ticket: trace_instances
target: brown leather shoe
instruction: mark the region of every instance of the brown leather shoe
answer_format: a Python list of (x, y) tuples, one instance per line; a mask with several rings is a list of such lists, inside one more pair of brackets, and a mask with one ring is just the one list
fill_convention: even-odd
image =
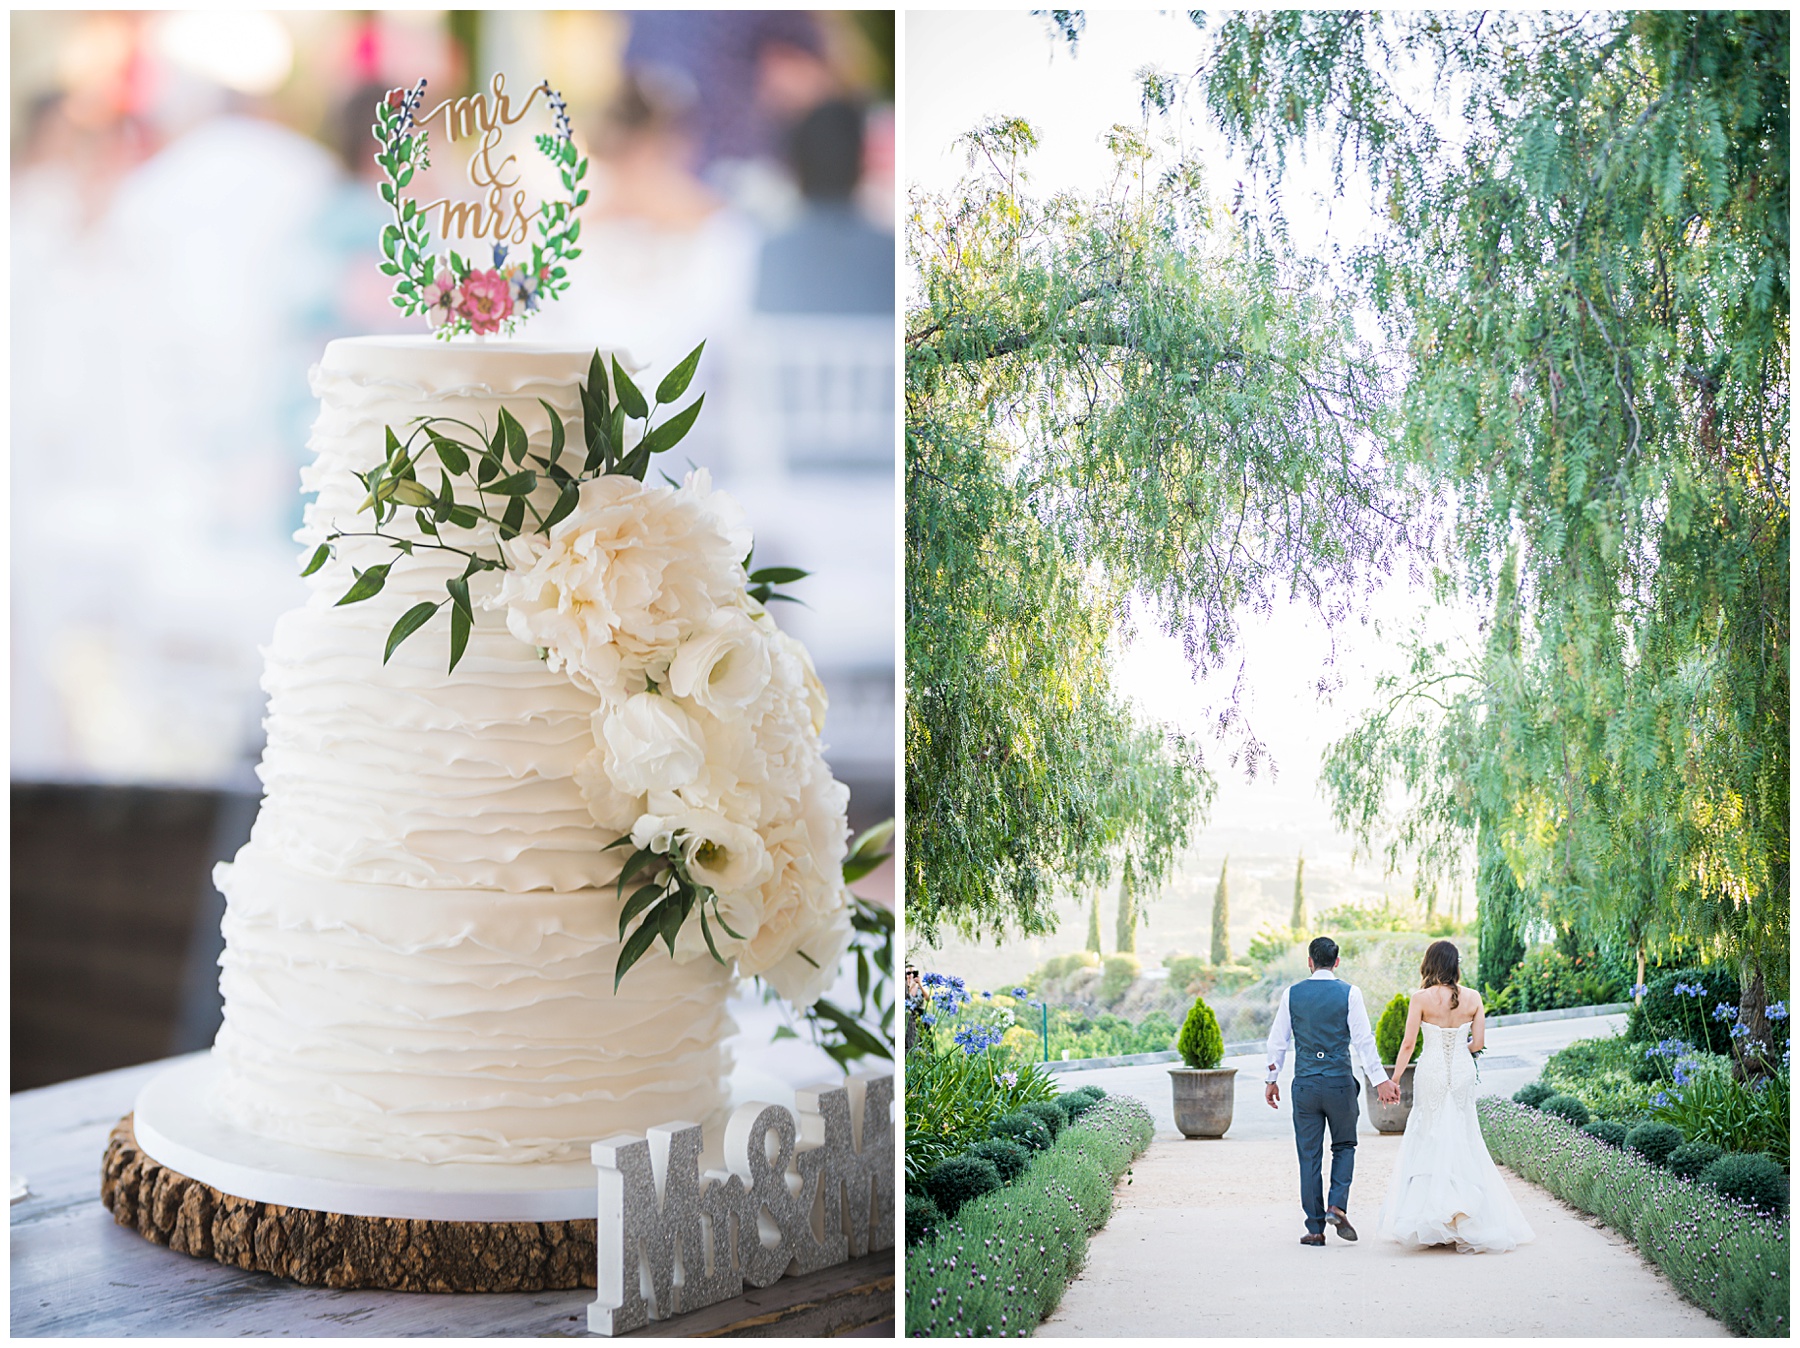
[(1358, 1239), (1357, 1232), (1349, 1222), (1346, 1214), (1341, 1209), (1334, 1207), (1328, 1207), (1326, 1214), (1326, 1220), (1334, 1224), (1338, 1235), (1341, 1239), (1352, 1242)]
[(1309, 1234), (1303, 1235), (1300, 1239), (1301, 1245), (1323, 1247), (1325, 1243), (1324, 1234)]

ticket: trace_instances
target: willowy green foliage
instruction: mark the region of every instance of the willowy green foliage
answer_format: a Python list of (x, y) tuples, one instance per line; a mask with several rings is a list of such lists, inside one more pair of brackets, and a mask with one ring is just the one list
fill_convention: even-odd
[(1213, 118), (1262, 175), (1281, 173), (1289, 153), (1323, 149), (1340, 181), (1362, 173), (1386, 208), (1385, 228), (1347, 255), (1350, 273), (1385, 324), (1404, 374), (1396, 452), (1453, 501), (1457, 568), (1469, 594), (1493, 594), (1506, 557), (1516, 548), (1519, 648), (1515, 657), (1418, 647), (1382, 706), (1336, 746), (1327, 776), (1342, 814), (1369, 823), (1394, 778), (1417, 788), (1410, 824), (1427, 843), (1482, 829), (1516, 878), (1520, 920), (1547, 917), (1630, 943), (1687, 942), (1728, 949), (1752, 971), (1785, 966), (1788, 933), (1788, 15), (1784, 12), (1489, 13), (1241, 13), (1222, 24), (1204, 77)]
[[(1163, 630), (1179, 636), (1197, 672), (1217, 668), (1233, 653), (1240, 614), (1290, 592), (1333, 614), (1345, 610), (1400, 528), (1370, 432), (1384, 395), (1343, 306), (1254, 252), (1206, 202), (1196, 165), (1152, 141), (1149, 118), (1170, 99), (1166, 83), (1147, 82), (1145, 124), (1109, 133), (1119, 170), (1110, 188), (1094, 194), (1030, 195), (1023, 166), (1036, 134), (1021, 120), (999, 120), (967, 136), (972, 174), (948, 198), (914, 194), (907, 242), (920, 282), (907, 316), (907, 893), (909, 921), (928, 943), (947, 924), (968, 937), (1051, 930), (1055, 889), (1097, 886), (1129, 858), (1139, 894), (1153, 893), (1212, 796), (1213, 779), (1194, 743), (1136, 720), (1109, 684), (1108, 641), (1125, 637), (1134, 600)], [(1243, 731), (1234, 703), (1220, 715), (1222, 731)], [(1253, 763), (1260, 747), (1245, 735), (1238, 751)]]

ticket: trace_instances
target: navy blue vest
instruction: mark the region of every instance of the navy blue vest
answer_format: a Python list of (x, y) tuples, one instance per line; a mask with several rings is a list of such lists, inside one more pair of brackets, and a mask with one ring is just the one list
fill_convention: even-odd
[(1289, 1005), (1295, 1052), (1294, 1074), (1296, 1081), (1303, 1079), (1354, 1081), (1347, 1013), (1351, 986), (1343, 980), (1333, 979), (1306, 979), (1289, 989)]

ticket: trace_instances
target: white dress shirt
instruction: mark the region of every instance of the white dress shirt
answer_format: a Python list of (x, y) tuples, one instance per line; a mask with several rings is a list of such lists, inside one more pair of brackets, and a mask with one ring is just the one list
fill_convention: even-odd
[[(1354, 1059), (1359, 1060), (1371, 1085), (1376, 1085), (1388, 1079), (1370, 1024), (1361, 990), (1350, 984), (1348, 1002), (1348, 1027)], [(1288, 989), (1283, 989), (1267, 1041), (1267, 1082), (1275, 1082), (1293, 1041)], [(1336, 980), (1335, 971), (1320, 968), (1309, 975), (1312, 980)]]

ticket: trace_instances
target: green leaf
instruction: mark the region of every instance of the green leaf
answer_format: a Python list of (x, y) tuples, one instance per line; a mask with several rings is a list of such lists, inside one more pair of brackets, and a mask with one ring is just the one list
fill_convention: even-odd
[(778, 1026), (773, 1033), (771, 1042), (778, 1042), (785, 1039), (799, 1039), (799, 1035), (790, 1027), (784, 1024)]
[(301, 573), (302, 577), (311, 575), (320, 569), (331, 556), (331, 549), (329, 543), (321, 543), (314, 552)]
[(452, 604), (450, 652), (448, 670), (453, 672), (466, 650), (472, 627), (472, 616), (466, 606), (466, 586), (465, 588), (465, 603), (456, 603)]
[(540, 532), (546, 531), (572, 513), (579, 501), (580, 484), (571, 479), (562, 489), (556, 502), (545, 519)]
[(540, 398), (539, 401), (548, 416), (551, 440), (548, 457), (549, 463), (554, 466), (565, 446), (566, 432), (561, 416), (548, 402)]
[(843, 876), (846, 883), (862, 878), (876, 869), (893, 855), (890, 845), (895, 829), (895, 821), (891, 818), (866, 830), (856, 838), (842, 866)]
[(450, 578), (446, 582), (446, 589), (455, 607), (467, 616), (473, 618), (467, 576)]
[(861, 1050), (862, 1054), (892, 1059), (892, 1051), (886, 1042), (869, 1032), (855, 1016), (827, 1000), (821, 999), (812, 1008), (814, 1015), (831, 1023), (832, 1027), (842, 1034), (849, 1044)]
[(692, 404), (650, 431), (643, 442), (647, 447), (646, 454), (661, 453), (673, 447), (688, 433), (695, 421), (704, 402), (704, 394)]
[[(792, 583), (807, 577), (812, 573), (799, 568), (778, 566), (759, 569), (749, 575), (749, 581), (776, 585)], [(889, 831), (891, 835), (892, 828), (890, 822)]]
[(450, 472), (459, 475), (466, 474), (469, 468), (469, 457), (464, 447), (455, 441), (434, 431), (427, 432), (441, 463)]
[(615, 993), (626, 972), (647, 952), (658, 933), (655, 922), (647, 918), (625, 942), (620, 952), (615, 969)]
[(700, 904), (699, 915), (701, 930), (706, 944), (714, 960), (723, 966), (726, 962), (718, 950), (708, 924), (706, 914), (706, 903)]
[(405, 451), (393, 428), (385, 426), (385, 453), (392, 472), (398, 472), (400, 463), (405, 459)]
[(640, 914), (664, 892), (664, 882), (654, 881), (640, 886), (625, 904), (621, 912), (619, 924), (619, 937), (623, 939), (630, 921)]
[(459, 527), (466, 528), (472, 528), (480, 521), (480, 515), (473, 507), (459, 505), (452, 508), (448, 513), (449, 522)]
[(424, 601), (409, 609), (397, 620), (390, 632), (383, 657), (384, 666), (402, 642), (426, 623), (437, 611), (439, 604), (429, 601)]
[(671, 956), (675, 954), (675, 944), (692, 902), (692, 897), (677, 893), (666, 900), (656, 912), (661, 928), (660, 933)]
[(639, 848), (624, 864), (616, 884), (616, 894), (622, 895), (626, 884), (650, 862), (662, 855), (647, 848)]
[(619, 407), (632, 419), (643, 419), (648, 415), (649, 405), (623, 368), (615, 355), (610, 363)]
[(502, 406), (498, 413), (499, 431), (504, 439), (506, 453), (516, 465), (522, 463), (528, 444), (528, 438), (522, 426), (509, 410)]
[(537, 485), (537, 474), (532, 470), (527, 469), (498, 480), (488, 486), (487, 490), (495, 494), (516, 497), (523, 497), (533, 491)]
[(611, 406), (605, 367), (600, 351), (596, 349), (591, 357), (587, 381), (584, 390), (594, 400), (602, 419), (610, 416)]
[(523, 496), (514, 496), (502, 516), (500, 527), (503, 538), (517, 537), (522, 529), (525, 512), (525, 500)]
[(656, 402), (663, 404), (673, 404), (685, 393), (695, 373), (705, 345), (704, 341), (665, 376), (656, 389)]
[(335, 606), (342, 606), (366, 600), (381, 592), (392, 563), (382, 563), (356, 573), (356, 579), (351, 587)]
[(502, 465), (493, 457), (484, 452), (481, 455), (477, 464), (477, 481), (478, 485), (484, 486), (498, 476), (502, 470)]

